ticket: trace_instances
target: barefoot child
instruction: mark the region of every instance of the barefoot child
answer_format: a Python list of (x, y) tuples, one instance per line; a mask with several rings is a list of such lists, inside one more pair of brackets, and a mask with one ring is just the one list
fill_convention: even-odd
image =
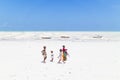
[(51, 58), (50, 62), (53, 62), (54, 56), (53, 51), (51, 51)]
[(58, 64), (59, 63), (61, 63), (62, 59), (63, 52), (61, 48), (60, 51), (58, 58), (59, 58)]
[(45, 63), (47, 62), (45, 61), (47, 58), (46, 47), (47, 46), (44, 46), (42, 51), (41, 52), (43, 56), (43, 58), (44, 58), (42, 62)]
[(68, 56), (67, 49), (65, 49), (65, 45), (63, 45), (62, 52), (63, 50), (62, 61), (64, 62), (64, 64), (67, 59), (67, 54)]

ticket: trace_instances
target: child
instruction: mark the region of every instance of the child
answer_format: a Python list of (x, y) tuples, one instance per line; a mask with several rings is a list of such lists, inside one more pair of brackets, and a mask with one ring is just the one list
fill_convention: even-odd
[(65, 64), (65, 62), (67, 59), (67, 54), (68, 56), (67, 49), (65, 49), (65, 45), (63, 45), (63, 50), (62, 48), (63, 53), (62, 58), (62, 60)]
[(61, 63), (63, 52), (61, 48), (60, 51), (58, 58), (59, 58), (58, 64), (59, 63)]
[(53, 62), (54, 56), (53, 51), (51, 51), (51, 58), (50, 62)]
[(44, 58), (42, 62), (45, 63), (47, 63), (45, 61), (47, 58), (46, 47), (47, 46), (44, 46), (42, 51), (41, 52), (43, 56), (43, 58)]

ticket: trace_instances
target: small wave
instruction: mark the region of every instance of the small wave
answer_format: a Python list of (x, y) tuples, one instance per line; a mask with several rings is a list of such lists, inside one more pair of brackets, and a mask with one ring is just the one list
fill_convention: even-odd
[(0, 32), (0, 40), (50, 40), (65, 41), (120, 41), (120, 33), (114, 33), (110, 32), (112, 33), (103, 32), (99, 33), (101, 32), (92, 32), (94, 33), (88, 32), (83, 32), (85, 33), (81, 32)]

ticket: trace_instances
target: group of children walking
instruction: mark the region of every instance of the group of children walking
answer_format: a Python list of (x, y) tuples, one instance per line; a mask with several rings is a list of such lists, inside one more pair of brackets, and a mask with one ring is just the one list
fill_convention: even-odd
[[(67, 59), (67, 57), (68, 53), (66, 47), (65, 49), (65, 44), (64, 46), (63, 44), (62, 49), (58, 50), (60, 51), (59, 54), (58, 59), (59, 57), (58, 63), (59, 63), (63, 62), (64, 64)], [(46, 63), (47, 56), (46, 47), (47, 46), (43, 46), (43, 50), (41, 52), (43, 56), (43, 61), (41, 62)], [(52, 50), (51, 53), (51, 58), (50, 62), (53, 62), (54, 58), (54, 55)]]

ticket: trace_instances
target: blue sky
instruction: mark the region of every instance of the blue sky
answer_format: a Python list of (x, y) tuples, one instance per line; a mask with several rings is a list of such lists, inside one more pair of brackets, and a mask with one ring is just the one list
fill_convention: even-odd
[(0, 0), (0, 31), (120, 31), (120, 0)]

